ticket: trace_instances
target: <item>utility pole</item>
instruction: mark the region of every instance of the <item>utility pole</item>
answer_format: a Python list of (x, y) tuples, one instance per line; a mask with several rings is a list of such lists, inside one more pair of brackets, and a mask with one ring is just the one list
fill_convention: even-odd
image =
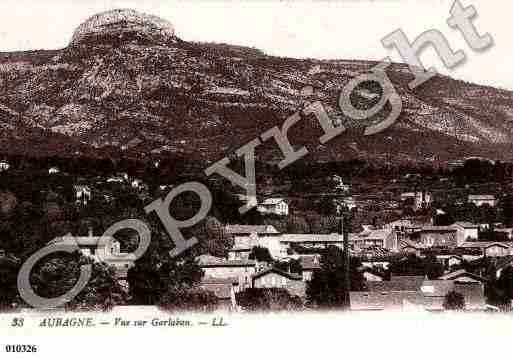
[(339, 217), (339, 234), (343, 236), (343, 272), (344, 270), (343, 279), (343, 286), (344, 290), (343, 297), (343, 303), (344, 309), (349, 309), (350, 303), (350, 298), (349, 294), (350, 288), (350, 260), (349, 245), (348, 230), (347, 226), (346, 219), (341, 206), (339, 205), (337, 209)]

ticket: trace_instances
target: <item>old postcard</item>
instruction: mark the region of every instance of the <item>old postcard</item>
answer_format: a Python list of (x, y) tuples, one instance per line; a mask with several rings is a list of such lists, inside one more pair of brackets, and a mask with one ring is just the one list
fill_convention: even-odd
[(4, 0), (0, 5), (0, 357), (64, 357), (173, 355), (248, 357), (274, 356), (305, 357), (356, 355), (361, 357), (416, 356), (460, 356), (505, 355), (499, 343), (508, 343), (513, 309), (513, 45), (509, 32), (512, 4), (481, 0), (195, 1), (150, 0), (116, 1)]

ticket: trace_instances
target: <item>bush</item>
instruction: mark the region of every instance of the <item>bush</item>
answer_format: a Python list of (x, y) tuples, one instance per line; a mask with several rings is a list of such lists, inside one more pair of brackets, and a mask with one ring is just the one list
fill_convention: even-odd
[(462, 294), (455, 291), (450, 291), (445, 296), (443, 305), (444, 309), (449, 310), (464, 310), (465, 308), (465, 300), (463, 295)]
[(249, 288), (244, 291), (236, 294), (237, 304), (247, 311), (270, 311), (293, 310), (298, 310), (302, 308), (302, 300), (296, 296), (291, 296), (287, 290), (282, 288)]

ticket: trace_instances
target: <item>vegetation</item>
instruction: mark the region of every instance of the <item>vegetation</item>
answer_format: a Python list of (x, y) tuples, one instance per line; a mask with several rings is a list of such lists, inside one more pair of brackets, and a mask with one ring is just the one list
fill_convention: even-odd
[(321, 257), (320, 263), (321, 268), (314, 273), (311, 281), (307, 283), (307, 290), (306, 292), (308, 305), (316, 307), (329, 309), (338, 308), (342, 308), (348, 304), (345, 300), (345, 295), (349, 291), (360, 291), (364, 289), (364, 278), (362, 274), (358, 269), (361, 265), (360, 260), (354, 257), (350, 257), (350, 288), (344, 287), (344, 262), (343, 251), (337, 247), (330, 246), (326, 252)]
[(454, 291), (450, 291), (445, 295), (443, 306), (445, 310), (464, 310), (465, 308), (465, 301), (464, 297), (461, 293)]

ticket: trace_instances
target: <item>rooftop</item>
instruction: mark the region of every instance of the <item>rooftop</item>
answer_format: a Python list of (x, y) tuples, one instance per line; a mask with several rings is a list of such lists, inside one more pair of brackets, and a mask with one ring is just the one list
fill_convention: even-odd
[(259, 234), (279, 234), (280, 232), (276, 230), (275, 226), (269, 225), (242, 225), (237, 224), (233, 225), (226, 225), (226, 231), (231, 234), (250, 234), (254, 233)]

